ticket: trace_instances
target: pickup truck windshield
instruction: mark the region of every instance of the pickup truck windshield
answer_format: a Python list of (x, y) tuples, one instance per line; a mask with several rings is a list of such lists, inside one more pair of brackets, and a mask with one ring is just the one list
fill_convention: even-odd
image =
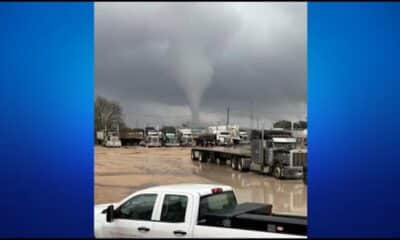
[(237, 201), (233, 191), (226, 191), (228, 192), (224, 192), (205, 196), (200, 199), (199, 220), (203, 219), (206, 214), (209, 213), (213, 213), (223, 211), (228, 211), (232, 209), (234, 209), (237, 204)]

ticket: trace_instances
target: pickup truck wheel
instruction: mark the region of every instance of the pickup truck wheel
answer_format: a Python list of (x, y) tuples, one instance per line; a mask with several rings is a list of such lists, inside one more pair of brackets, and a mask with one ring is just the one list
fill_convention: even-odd
[(282, 170), (281, 170), (280, 166), (276, 165), (273, 169), (273, 176), (278, 179), (282, 178), (281, 177)]

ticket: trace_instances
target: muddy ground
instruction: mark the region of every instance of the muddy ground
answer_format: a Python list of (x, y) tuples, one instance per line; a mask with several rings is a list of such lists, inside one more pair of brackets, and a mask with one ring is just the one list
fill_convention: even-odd
[(150, 148), (140, 147), (106, 148), (99, 146), (95, 146), (95, 204), (118, 201), (135, 191), (148, 187), (164, 184), (187, 183), (217, 183), (231, 185), (234, 189), (237, 195), (239, 202), (257, 202), (273, 204), (273, 212), (280, 213), (302, 215), (307, 215), (307, 186), (303, 184), (302, 180), (278, 180), (268, 176), (251, 172), (247, 172), (241, 173), (233, 170), (228, 166), (221, 166), (211, 163), (205, 163), (193, 162), (190, 157), (190, 148)]

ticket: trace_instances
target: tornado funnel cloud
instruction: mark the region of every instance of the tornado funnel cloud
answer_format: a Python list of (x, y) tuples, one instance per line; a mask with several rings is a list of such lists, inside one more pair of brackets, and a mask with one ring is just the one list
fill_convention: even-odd
[[(167, 41), (166, 62), (168, 66), (168, 71), (172, 74), (172, 78), (176, 80), (186, 96), (191, 112), (193, 124), (200, 124), (201, 121), (199, 111), (203, 96), (205, 92), (212, 82), (214, 75), (216, 61), (221, 53), (235, 33), (239, 31), (240, 27), (240, 18), (235, 10), (222, 4), (214, 5), (195, 3), (187, 3), (183, 4), (168, 4), (164, 9), (160, 9), (160, 18), (169, 20), (160, 23), (160, 28), (165, 28)], [(224, 9), (224, 11), (218, 10)]]
[(170, 68), (172, 71), (173, 76), (177, 81), (183, 90), (188, 101), (191, 112), (193, 124), (200, 124), (199, 111), (202, 98), (208, 86), (211, 84), (214, 72), (214, 69), (210, 61), (199, 46), (195, 46), (182, 42), (176, 42), (170, 46), (168, 53), (168, 57)]

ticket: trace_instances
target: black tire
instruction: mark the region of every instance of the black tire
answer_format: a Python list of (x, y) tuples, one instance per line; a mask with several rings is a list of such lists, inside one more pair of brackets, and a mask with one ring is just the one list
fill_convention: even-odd
[(242, 159), (239, 159), (237, 162), (237, 169), (241, 172), (243, 172), (243, 166)]
[(249, 169), (245, 168), (245, 160), (244, 158), (240, 158), (237, 165), (238, 166), (238, 170), (242, 172), (244, 172), (248, 170)]
[(280, 166), (279, 165), (275, 165), (273, 169), (272, 174), (275, 178), (280, 179), (282, 178), (282, 170)]
[(203, 152), (199, 152), (199, 161), (202, 162), (207, 162), (207, 157), (205, 153)]
[(192, 160), (195, 161), (197, 161), (198, 160), (195, 155), (194, 151), (192, 151), (191, 156), (192, 156)]
[(237, 159), (236, 158), (232, 158), (231, 161), (231, 166), (233, 170), (237, 170), (238, 168)]
[(216, 159), (214, 154), (213, 153), (209, 153), (207, 158), (207, 162), (214, 163), (216, 162)]

